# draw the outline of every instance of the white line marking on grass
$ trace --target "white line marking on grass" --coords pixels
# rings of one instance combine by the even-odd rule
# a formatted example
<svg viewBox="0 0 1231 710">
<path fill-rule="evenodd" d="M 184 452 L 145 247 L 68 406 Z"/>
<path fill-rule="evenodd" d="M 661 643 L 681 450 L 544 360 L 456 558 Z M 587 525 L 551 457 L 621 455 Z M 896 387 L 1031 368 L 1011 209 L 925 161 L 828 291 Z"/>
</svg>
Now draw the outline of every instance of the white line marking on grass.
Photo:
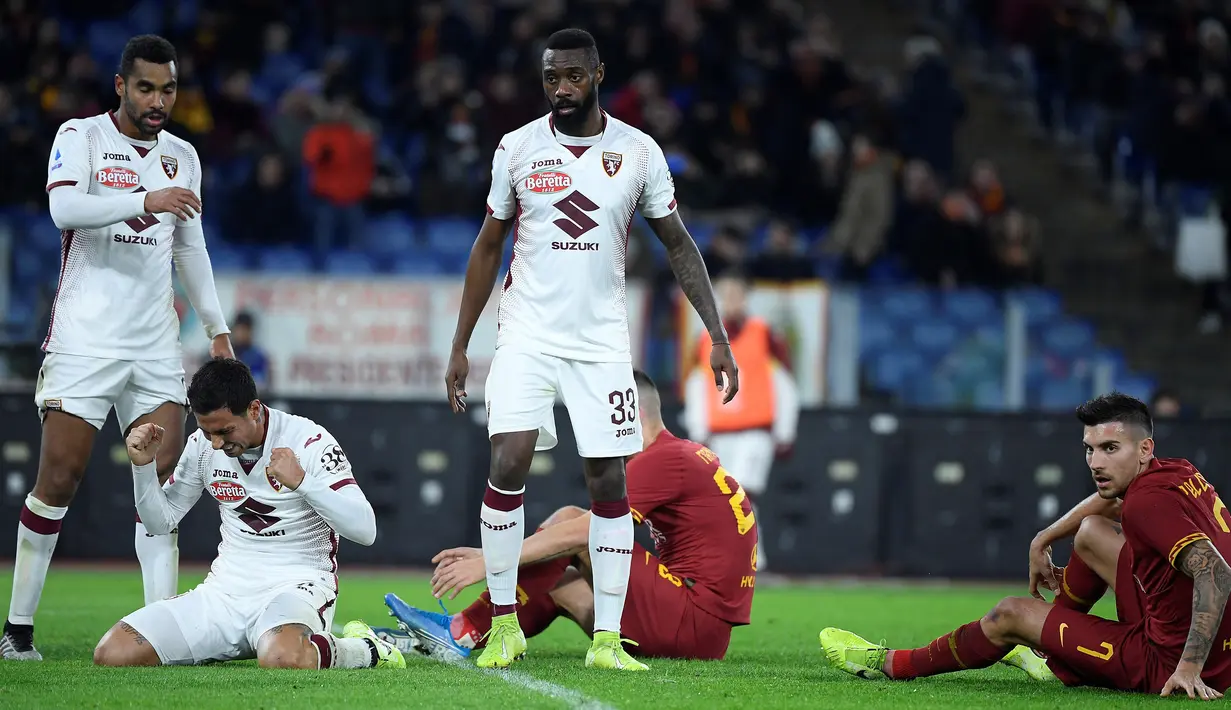
<svg viewBox="0 0 1231 710">
<path fill-rule="evenodd" d="M 443 658 L 433 653 L 429 658 L 466 670 L 477 672 L 500 679 L 510 684 L 562 701 L 570 708 L 578 710 L 615 710 L 615 708 L 576 690 L 534 677 L 524 672 L 510 669 L 499 670 L 493 669 L 480 669 L 470 661 L 452 656 Z"/>
</svg>

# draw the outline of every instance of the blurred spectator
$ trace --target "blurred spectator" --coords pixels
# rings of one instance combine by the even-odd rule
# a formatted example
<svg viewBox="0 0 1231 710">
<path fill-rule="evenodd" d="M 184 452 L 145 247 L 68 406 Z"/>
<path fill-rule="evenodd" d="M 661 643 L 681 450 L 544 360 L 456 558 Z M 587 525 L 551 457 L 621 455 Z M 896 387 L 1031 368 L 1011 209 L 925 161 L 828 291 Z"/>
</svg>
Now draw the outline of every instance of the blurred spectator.
<svg viewBox="0 0 1231 710">
<path fill-rule="evenodd" d="M 1165 388 L 1155 391 L 1150 403 L 1150 413 L 1154 419 L 1170 419 L 1180 417 L 1184 412 L 1178 395 L 1174 392 Z"/>
<path fill-rule="evenodd" d="M 806 257 L 794 229 L 787 222 L 776 220 L 769 223 L 767 243 L 765 248 L 748 263 L 748 275 L 751 279 L 785 283 L 816 278 L 812 261 Z"/>
<path fill-rule="evenodd" d="M 992 248 L 998 267 L 998 287 L 1009 288 L 1041 283 L 1039 256 L 1038 220 L 1018 210 L 1010 210 L 1001 218 L 993 222 L 991 230 Z"/>
<path fill-rule="evenodd" d="M 269 361 L 267 356 L 261 348 L 255 345 L 253 340 L 255 323 L 252 314 L 246 311 L 240 311 L 235 317 L 231 325 L 231 342 L 237 359 L 242 361 L 249 366 L 259 391 L 265 396 L 269 395 L 271 383 L 271 374 Z"/>
<path fill-rule="evenodd" d="M 843 256 L 843 276 L 848 279 L 863 280 L 869 266 L 884 249 L 887 233 L 893 219 L 893 178 L 895 159 L 892 155 L 884 154 L 867 135 L 856 135 L 851 142 L 851 168 L 836 221 L 824 247 L 826 252 Z"/>
<path fill-rule="evenodd" d="M 349 246 L 356 243 L 362 233 L 364 222 L 363 202 L 369 194 L 375 171 L 374 152 L 374 138 L 371 127 L 348 95 L 342 95 L 327 104 L 321 122 L 308 131 L 304 140 L 303 155 L 314 199 L 315 245 L 319 256 L 333 247 L 336 233 L 341 232 L 343 245 Z"/>
<path fill-rule="evenodd" d="M 943 56 L 940 43 L 934 37 L 918 36 L 907 41 L 904 51 L 908 72 L 905 88 L 898 107 L 899 116 L 898 125 L 900 150 L 906 159 L 920 158 L 929 164 L 937 173 L 947 177 L 953 174 L 955 163 L 955 131 L 965 112 L 965 102 L 958 90 L 954 87 L 950 69 Z"/>
<path fill-rule="evenodd" d="M 714 235 L 709 247 L 703 251 L 703 255 L 710 277 L 714 278 L 719 274 L 733 270 L 739 270 L 743 268 L 746 260 L 746 248 L 744 236 L 732 226 L 727 225 L 720 228 Z"/>
<path fill-rule="evenodd" d="M 301 242 L 307 227 L 283 158 L 274 151 L 261 157 L 251 174 L 226 208 L 228 239 L 242 243 L 267 244 Z"/>
<path fill-rule="evenodd" d="M 990 161 L 980 160 L 975 162 L 971 169 L 970 188 L 971 194 L 985 218 L 1001 215 L 1009 208 L 1009 203 L 997 171 Z"/>
</svg>

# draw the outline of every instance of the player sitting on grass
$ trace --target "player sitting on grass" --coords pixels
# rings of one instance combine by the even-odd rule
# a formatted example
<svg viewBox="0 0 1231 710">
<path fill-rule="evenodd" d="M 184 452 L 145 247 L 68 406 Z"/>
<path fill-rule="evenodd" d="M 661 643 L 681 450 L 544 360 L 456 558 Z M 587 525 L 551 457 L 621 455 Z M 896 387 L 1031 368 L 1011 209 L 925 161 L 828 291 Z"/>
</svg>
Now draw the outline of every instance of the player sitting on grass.
<svg viewBox="0 0 1231 710">
<path fill-rule="evenodd" d="M 1081 405 L 1075 413 L 1084 426 L 1083 444 L 1098 495 L 1106 500 L 1121 499 L 1122 540 L 1105 519 L 1091 518 L 1081 524 L 1073 566 L 1102 570 L 1103 585 L 1089 584 L 1088 574 L 1079 591 L 1067 582 L 1077 580 L 1065 573 L 1064 594 L 1053 604 L 1033 597 L 1005 598 L 982 619 L 967 624 L 917 650 L 892 650 L 872 644 L 849 632 L 828 628 L 819 635 L 827 658 L 832 666 L 865 677 L 875 671 L 898 680 L 993 665 L 1018 643 L 1046 654 L 1048 667 L 1067 685 L 1085 685 L 1168 695 L 1180 689 L 1191 698 L 1216 699 L 1231 685 L 1231 623 L 1222 618 L 1231 590 L 1231 569 L 1225 558 L 1231 551 L 1231 514 L 1205 478 L 1185 459 L 1155 459 L 1151 417 L 1145 403 L 1123 394 L 1109 394 Z M 1109 585 L 1114 589 L 1120 621 L 1111 621 L 1085 613 Z M 1081 551 L 1102 550 L 1090 559 L 1080 558 Z"/>
<path fill-rule="evenodd" d="M 738 483 L 723 469 L 714 453 L 699 444 L 673 436 L 664 426 L 656 386 L 646 374 L 636 370 L 644 451 L 632 457 L 627 466 L 627 491 L 634 518 L 649 527 L 660 557 L 634 542 L 628 594 L 621 621 L 623 632 L 638 645 L 632 652 L 643 657 L 722 659 L 728 648 L 732 627 L 749 624 L 755 582 L 757 530 L 750 503 Z M 594 542 L 587 544 L 591 513 L 568 506 L 554 513 L 522 546 L 517 592 L 517 619 L 528 637 L 542 632 L 560 615 L 573 619 L 583 630 L 592 630 L 595 601 L 590 563 Z M 451 616 L 412 608 L 391 593 L 385 597 L 392 614 L 429 649 L 436 648 L 464 657 L 474 648 L 482 647 L 492 624 L 493 608 L 486 591 L 471 607 Z M 486 579 L 482 551 L 470 547 L 445 550 L 434 558 L 433 594 L 454 597 L 463 589 Z"/>
<path fill-rule="evenodd" d="M 138 425 L 125 440 L 133 469 L 136 506 L 147 527 L 157 535 L 174 528 L 205 491 L 219 503 L 222 541 L 206 581 L 185 594 L 155 602 L 124 617 L 102 637 L 94 653 L 94 663 L 109 666 L 142 666 L 190 664 L 255 657 L 263 668 L 364 668 L 376 666 L 406 667 L 400 651 L 376 636 L 363 621 L 348 622 L 340 639 L 330 634 L 337 596 L 338 535 L 366 546 L 375 542 L 376 514 L 355 480 L 347 457 L 331 434 L 313 421 L 269 408 L 257 399 L 257 390 L 248 367 L 235 359 L 214 359 L 195 372 L 187 393 L 199 427 L 189 440 L 170 479 L 159 488 L 155 467 L 156 455 L 164 439 L 164 429 L 153 424 Z"/>
</svg>

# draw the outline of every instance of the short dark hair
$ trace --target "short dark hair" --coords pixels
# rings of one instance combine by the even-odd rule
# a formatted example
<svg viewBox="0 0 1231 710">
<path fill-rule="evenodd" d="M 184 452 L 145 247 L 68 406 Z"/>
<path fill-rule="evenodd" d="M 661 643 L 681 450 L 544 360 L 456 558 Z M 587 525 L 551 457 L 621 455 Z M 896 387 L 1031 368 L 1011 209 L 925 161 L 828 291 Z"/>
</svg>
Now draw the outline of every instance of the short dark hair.
<svg viewBox="0 0 1231 710">
<path fill-rule="evenodd" d="M 239 360 L 228 358 L 214 358 L 203 364 L 193 376 L 187 392 L 191 408 L 195 414 L 207 414 L 225 408 L 235 415 L 242 415 L 253 401 L 258 399 L 257 388 L 249 367 Z"/>
<path fill-rule="evenodd" d="M 1137 398 L 1118 392 L 1113 392 L 1090 400 L 1076 408 L 1075 415 L 1084 426 L 1095 426 L 1111 423 L 1119 423 L 1129 426 L 1135 426 L 1144 432 L 1146 439 L 1153 436 L 1152 419 L 1147 405 Z"/>
<path fill-rule="evenodd" d="M 133 37 L 126 44 L 122 53 L 119 68 L 119 75 L 126 80 L 133 72 L 136 60 L 142 60 L 155 64 L 166 64 L 178 61 L 176 50 L 170 41 L 158 35 L 147 34 Z"/>
<path fill-rule="evenodd" d="M 586 57 L 593 69 L 599 65 L 599 55 L 595 39 L 588 31 L 577 28 L 570 28 L 557 31 L 548 37 L 545 48 L 547 50 L 584 50 Z"/>
<path fill-rule="evenodd" d="M 644 388 L 651 391 L 657 392 L 657 388 L 656 384 L 648 374 L 642 370 L 638 369 L 634 369 L 633 373 L 634 381 L 639 388 Z"/>
</svg>

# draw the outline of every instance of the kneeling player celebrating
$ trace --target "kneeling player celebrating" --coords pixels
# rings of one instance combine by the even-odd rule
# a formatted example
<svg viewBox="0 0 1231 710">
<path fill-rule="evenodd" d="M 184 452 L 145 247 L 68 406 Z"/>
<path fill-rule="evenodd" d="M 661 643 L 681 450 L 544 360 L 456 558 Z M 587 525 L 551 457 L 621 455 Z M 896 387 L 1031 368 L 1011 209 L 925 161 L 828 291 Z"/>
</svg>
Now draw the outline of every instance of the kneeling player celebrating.
<svg viewBox="0 0 1231 710">
<path fill-rule="evenodd" d="M 830 665 L 864 677 L 876 671 L 899 680 L 991 665 L 1001 660 L 1014 644 L 1023 644 L 1046 655 L 1048 667 L 1067 685 L 1085 685 L 1168 695 L 1180 689 L 1192 698 L 1215 699 L 1231 684 L 1231 651 L 1221 640 L 1231 637 L 1231 621 L 1223 618 L 1231 590 L 1231 568 L 1224 557 L 1231 553 L 1231 514 L 1205 478 L 1185 459 L 1155 459 L 1151 420 L 1146 404 L 1120 393 L 1094 399 L 1076 409 L 1083 426 L 1086 457 L 1101 499 L 1121 499 L 1122 542 L 1107 544 L 1116 534 L 1098 536 L 1102 551 L 1088 560 L 1074 560 L 1082 569 L 1099 568 L 1106 585 L 1086 585 L 1075 592 L 1064 575 L 1055 604 L 1035 598 L 1006 598 L 980 620 L 971 622 L 919 649 L 899 651 L 878 647 L 848 632 L 830 628 L 821 632 L 821 642 Z M 1120 620 L 1115 622 L 1085 613 L 1108 584 L 1114 588 Z M 1081 539 L 1112 525 L 1097 516 L 1081 523 L 1077 549 L 1095 547 Z"/>
<path fill-rule="evenodd" d="M 737 482 L 722 468 L 716 456 L 702 445 L 673 436 L 663 425 L 656 386 L 644 372 L 636 371 L 644 447 L 627 465 L 627 491 L 634 518 L 648 526 L 661 557 L 634 542 L 627 600 L 620 626 L 638 647 L 630 651 L 643 657 L 721 659 L 727 651 L 732 627 L 749 624 L 755 579 L 757 530 L 750 503 Z M 523 544 L 517 590 L 519 624 L 528 637 L 543 631 L 561 614 L 570 618 L 587 631 L 593 628 L 595 590 L 589 561 L 594 551 L 588 544 L 591 513 L 568 506 L 555 513 Z M 451 616 L 414 609 L 390 593 L 385 603 L 422 645 L 465 656 L 482 644 L 492 624 L 493 608 L 487 591 L 462 613 Z M 439 564 L 432 581 L 437 598 L 485 580 L 485 565 L 480 549 L 460 548 L 443 551 L 432 560 Z"/>
<path fill-rule="evenodd" d="M 376 535 L 375 513 L 353 477 L 350 464 L 333 436 L 310 420 L 273 409 L 261 404 L 248 366 L 234 359 L 214 359 L 199 368 L 188 389 L 188 398 L 200 428 L 189 440 L 171 478 L 159 488 L 154 462 L 165 433 L 151 423 L 136 427 L 125 440 L 133 469 L 136 506 L 147 527 L 157 535 L 174 528 L 206 490 L 220 504 L 222 542 L 206 581 L 185 594 L 155 602 L 124 617 L 101 639 L 93 655 L 96 665 L 139 666 L 191 664 L 256 657 L 261 667 L 328 668 L 405 667 L 400 651 L 376 637 L 368 626 L 356 620 L 346 625 L 343 639 L 329 634 L 337 596 L 336 557 L 339 535 L 363 545 L 372 545 Z"/>
</svg>

